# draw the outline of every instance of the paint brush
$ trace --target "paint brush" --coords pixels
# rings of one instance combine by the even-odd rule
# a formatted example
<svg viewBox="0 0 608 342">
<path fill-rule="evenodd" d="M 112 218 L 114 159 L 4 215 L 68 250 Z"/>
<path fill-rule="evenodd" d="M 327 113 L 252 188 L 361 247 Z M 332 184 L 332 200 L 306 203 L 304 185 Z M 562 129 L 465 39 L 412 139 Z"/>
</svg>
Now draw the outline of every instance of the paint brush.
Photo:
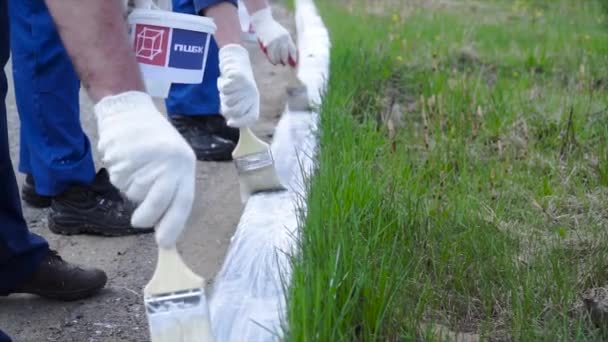
<svg viewBox="0 0 608 342">
<path fill-rule="evenodd" d="M 286 190 L 279 179 L 274 166 L 274 161 L 271 150 L 269 145 L 254 135 L 254 133 L 248 128 L 240 128 L 240 134 L 238 143 L 232 154 L 235 165 L 239 176 L 240 192 L 243 203 L 246 202 L 250 195 L 260 192 Z"/>
<path fill-rule="evenodd" d="M 167 249 L 159 247 L 157 266 L 152 278 L 144 290 L 144 301 L 149 324 L 149 328 L 152 342 L 210 342 L 214 341 L 211 329 L 209 314 L 204 288 L 204 279 L 191 271 L 183 261 L 175 248 Z"/>
</svg>

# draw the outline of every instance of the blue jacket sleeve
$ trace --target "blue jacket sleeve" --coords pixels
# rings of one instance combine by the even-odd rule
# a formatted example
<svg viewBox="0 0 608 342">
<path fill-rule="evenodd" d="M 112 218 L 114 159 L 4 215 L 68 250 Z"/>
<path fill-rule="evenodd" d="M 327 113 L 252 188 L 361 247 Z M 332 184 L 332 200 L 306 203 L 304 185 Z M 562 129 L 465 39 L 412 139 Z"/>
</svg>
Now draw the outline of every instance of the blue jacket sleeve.
<svg viewBox="0 0 608 342">
<path fill-rule="evenodd" d="M 222 2 L 227 2 L 233 4 L 234 6 L 238 6 L 237 4 L 237 0 L 193 0 L 196 13 L 200 13 L 200 11 L 205 9 Z"/>
</svg>

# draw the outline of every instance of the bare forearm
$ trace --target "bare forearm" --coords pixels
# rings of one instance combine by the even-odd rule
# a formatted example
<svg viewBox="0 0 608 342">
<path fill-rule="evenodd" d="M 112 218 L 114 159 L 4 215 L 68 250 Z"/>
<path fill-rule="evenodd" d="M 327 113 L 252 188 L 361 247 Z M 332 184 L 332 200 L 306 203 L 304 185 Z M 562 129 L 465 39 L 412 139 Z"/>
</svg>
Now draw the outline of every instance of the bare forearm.
<svg viewBox="0 0 608 342">
<path fill-rule="evenodd" d="M 112 95 L 131 90 L 143 90 L 144 88 L 136 61 L 129 43 L 127 32 L 123 16 L 123 9 L 122 0 L 45 0 L 55 22 L 64 45 L 81 79 L 82 84 L 87 90 L 92 99 L 96 102 L 105 96 Z"/>
<path fill-rule="evenodd" d="M 267 0 L 243 0 L 244 3 L 248 13 L 253 14 L 259 11 L 268 7 L 269 7 Z"/>
<path fill-rule="evenodd" d="M 204 11 L 204 15 L 212 17 L 217 27 L 217 30 L 214 36 L 217 43 L 220 48 L 229 44 L 240 44 L 241 40 L 240 31 L 240 24 L 237 9 L 233 4 L 223 2 L 208 8 Z"/>
</svg>

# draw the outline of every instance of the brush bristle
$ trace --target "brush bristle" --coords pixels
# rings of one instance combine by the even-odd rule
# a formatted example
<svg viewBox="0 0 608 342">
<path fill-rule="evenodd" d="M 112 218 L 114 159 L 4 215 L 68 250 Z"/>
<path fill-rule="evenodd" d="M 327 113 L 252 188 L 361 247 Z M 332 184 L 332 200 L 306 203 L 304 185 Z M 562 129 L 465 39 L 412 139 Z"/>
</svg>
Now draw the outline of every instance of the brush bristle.
<svg viewBox="0 0 608 342">
<path fill-rule="evenodd" d="M 161 317 L 150 318 L 150 336 L 152 342 L 190 342 L 194 341 L 201 342 L 209 342 L 214 341 L 208 317 L 201 314 L 189 314 L 185 316 L 186 312 L 178 312 L 180 313 L 165 314 Z"/>
<path fill-rule="evenodd" d="M 239 174 L 239 180 L 241 193 L 241 197 L 244 203 L 252 194 L 260 192 L 282 191 L 287 189 L 281 184 L 273 164 L 262 168 Z"/>
<path fill-rule="evenodd" d="M 150 328 L 151 342 L 179 342 L 202 341 L 209 342 L 214 340 L 211 330 L 208 307 L 205 295 L 203 289 L 198 289 L 181 293 L 145 298 L 146 307 Z"/>
</svg>

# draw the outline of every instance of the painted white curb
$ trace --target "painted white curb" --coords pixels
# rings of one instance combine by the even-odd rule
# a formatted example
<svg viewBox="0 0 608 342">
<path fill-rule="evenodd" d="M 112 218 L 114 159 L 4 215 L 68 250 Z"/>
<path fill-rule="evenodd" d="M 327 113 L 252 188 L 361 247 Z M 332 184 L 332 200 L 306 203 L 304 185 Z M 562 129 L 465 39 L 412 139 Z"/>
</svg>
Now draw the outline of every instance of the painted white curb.
<svg viewBox="0 0 608 342">
<path fill-rule="evenodd" d="M 287 107 L 276 129 L 272 145 L 277 171 L 281 180 L 288 188 L 288 192 L 260 194 L 250 197 L 247 203 L 221 270 L 216 278 L 210 302 L 210 308 L 213 330 L 217 341 L 273 341 L 281 339 L 281 328 L 285 311 L 285 295 L 283 285 L 292 276 L 289 256 L 294 252 L 297 242 L 299 213 L 296 208 L 304 208 L 305 190 L 303 184 L 312 172 L 317 145 L 316 136 L 318 113 L 310 111 L 291 111 Z M 312 0 L 296 0 L 296 21 L 300 59 L 298 77 L 307 86 L 308 96 L 314 108 L 319 104 L 328 79 L 330 42 L 328 33 Z"/>
</svg>

